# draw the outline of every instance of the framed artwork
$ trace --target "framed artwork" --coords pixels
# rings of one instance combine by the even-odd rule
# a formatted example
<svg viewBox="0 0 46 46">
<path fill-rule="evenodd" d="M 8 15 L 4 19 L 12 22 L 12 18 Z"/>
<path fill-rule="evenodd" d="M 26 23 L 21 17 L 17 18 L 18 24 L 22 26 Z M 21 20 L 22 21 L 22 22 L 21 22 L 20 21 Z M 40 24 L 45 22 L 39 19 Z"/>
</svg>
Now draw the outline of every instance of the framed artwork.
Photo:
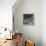
<svg viewBox="0 0 46 46">
<path fill-rule="evenodd" d="M 15 20 L 14 16 L 14 12 L 13 14 L 13 32 L 15 29 L 15 21 L 14 18 Z"/>
<path fill-rule="evenodd" d="M 34 14 L 23 14 L 23 24 L 25 24 L 30 25 L 28 24 L 33 25 L 34 25 Z"/>
</svg>

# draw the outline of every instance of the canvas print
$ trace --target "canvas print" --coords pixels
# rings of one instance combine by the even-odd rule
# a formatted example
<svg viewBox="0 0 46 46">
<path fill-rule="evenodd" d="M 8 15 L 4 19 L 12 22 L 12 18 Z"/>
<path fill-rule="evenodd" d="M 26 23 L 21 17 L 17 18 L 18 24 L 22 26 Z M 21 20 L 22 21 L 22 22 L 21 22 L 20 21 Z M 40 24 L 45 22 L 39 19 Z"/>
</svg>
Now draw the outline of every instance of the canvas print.
<svg viewBox="0 0 46 46">
<path fill-rule="evenodd" d="M 34 14 L 24 14 L 23 17 L 23 24 L 27 24 L 34 25 Z"/>
</svg>

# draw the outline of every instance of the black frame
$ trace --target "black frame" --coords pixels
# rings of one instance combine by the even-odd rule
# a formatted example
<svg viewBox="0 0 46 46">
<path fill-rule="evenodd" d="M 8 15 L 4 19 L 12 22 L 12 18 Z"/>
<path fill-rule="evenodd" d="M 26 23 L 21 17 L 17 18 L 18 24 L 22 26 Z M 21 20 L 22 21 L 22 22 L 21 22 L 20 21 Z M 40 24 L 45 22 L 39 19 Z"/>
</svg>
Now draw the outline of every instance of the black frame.
<svg viewBox="0 0 46 46">
<path fill-rule="evenodd" d="M 32 25 L 34 25 L 34 14 L 23 14 L 23 24 Z"/>
</svg>

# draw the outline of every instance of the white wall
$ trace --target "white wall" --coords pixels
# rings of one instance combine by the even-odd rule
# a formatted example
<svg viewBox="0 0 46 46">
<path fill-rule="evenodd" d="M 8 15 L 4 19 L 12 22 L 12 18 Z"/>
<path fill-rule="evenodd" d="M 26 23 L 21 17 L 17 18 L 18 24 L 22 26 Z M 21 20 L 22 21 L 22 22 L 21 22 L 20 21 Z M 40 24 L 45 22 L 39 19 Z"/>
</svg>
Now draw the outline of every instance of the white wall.
<svg viewBox="0 0 46 46">
<path fill-rule="evenodd" d="M 42 46 L 46 46 L 46 0 L 42 0 L 41 3 L 41 37 L 42 39 L 41 38 L 42 42 Z"/>
<path fill-rule="evenodd" d="M 21 2 L 20 5 L 16 8 L 18 9 L 13 8 L 15 19 L 15 27 L 18 31 L 23 33 L 25 38 L 28 37 L 26 38 L 31 39 L 35 41 L 36 45 L 37 46 L 42 46 L 40 45 L 41 43 L 41 33 L 40 35 L 41 29 L 41 1 L 39 0 L 23 0 L 22 4 Z M 23 22 L 23 14 L 24 14 L 27 13 L 27 14 L 30 13 L 28 14 L 34 13 L 35 23 L 35 25 L 24 25 Z M 14 6 L 16 7 L 15 4 Z"/>
<path fill-rule="evenodd" d="M 10 29 L 12 28 L 12 7 L 16 1 L 17 0 L 0 0 L 0 27 L 6 27 Z"/>
</svg>

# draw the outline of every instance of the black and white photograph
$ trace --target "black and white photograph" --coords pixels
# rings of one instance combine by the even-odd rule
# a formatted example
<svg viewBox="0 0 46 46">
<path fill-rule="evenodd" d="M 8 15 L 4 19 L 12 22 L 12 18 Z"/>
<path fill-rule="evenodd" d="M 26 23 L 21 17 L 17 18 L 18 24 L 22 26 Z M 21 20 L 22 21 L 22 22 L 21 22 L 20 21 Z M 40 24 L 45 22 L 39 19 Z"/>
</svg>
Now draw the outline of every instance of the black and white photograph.
<svg viewBox="0 0 46 46">
<path fill-rule="evenodd" d="M 24 14 L 23 17 L 23 24 L 26 24 L 29 25 L 27 24 L 34 25 L 34 14 Z"/>
</svg>

